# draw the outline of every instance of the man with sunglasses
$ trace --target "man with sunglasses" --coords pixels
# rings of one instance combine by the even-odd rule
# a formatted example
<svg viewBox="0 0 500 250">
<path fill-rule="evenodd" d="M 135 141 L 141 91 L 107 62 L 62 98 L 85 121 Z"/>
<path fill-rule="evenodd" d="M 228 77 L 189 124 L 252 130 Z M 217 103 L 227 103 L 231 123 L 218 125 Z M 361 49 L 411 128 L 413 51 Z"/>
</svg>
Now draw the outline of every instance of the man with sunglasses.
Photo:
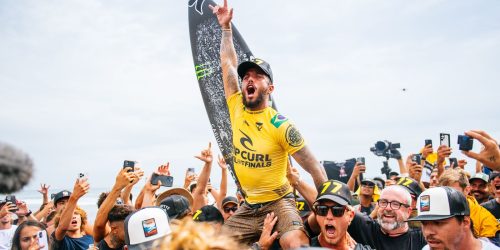
<svg viewBox="0 0 500 250">
<path fill-rule="evenodd" d="M 376 185 L 374 181 L 369 179 L 366 179 L 361 181 L 361 186 L 359 190 L 359 196 L 360 204 L 354 206 L 354 210 L 362 213 L 366 215 L 370 215 L 374 209 L 375 209 L 376 205 L 374 194 L 378 194 L 378 186 L 377 188 L 377 192 L 375 192 L 375 187 Z"/>
<path fill-rule="evenodd" d="M 358 244 L 351 238 L 347 232 L 347 229 L 354 217 L 354 209 L 350 206 L 352 198 L 350 190 L 346 184 L 335 180 L 329 180 L 321 185 L 317 193 L 319 193 L 313 206 L 313 210 L 317 222 L 320 228 L 320 233 L 318 236 L 311 239 L 311 247 L 322 247 L 332 249 L 372 249 L 368 246 Z"/>
<path fill-rule="evenodd" d="M 426 245 L 421 229 L 415 228 L 410 228 L 407 221 L 412 211 L 411 207 L 412 199 L 410 194 L 406 188 L 398 185 L 387 186 L 382 192 L 378 201 L 377 219 L 375 220 L 356 211 L 356 213 L 353 220 L 348 229 L 349 234 L 359 243 L 369 245 L 373 248 L 381 250 L 386 249 L 412 249 L 419 250 Z"/>
<path fill-rule="evenodd" d="M 237 198 L 232 196 L 227 196 L 222 202 L 222 207 L 221 212 L 225 221 L 233 215 L 237 210 L 239 206 L 238 200 Z"/>
</svg>

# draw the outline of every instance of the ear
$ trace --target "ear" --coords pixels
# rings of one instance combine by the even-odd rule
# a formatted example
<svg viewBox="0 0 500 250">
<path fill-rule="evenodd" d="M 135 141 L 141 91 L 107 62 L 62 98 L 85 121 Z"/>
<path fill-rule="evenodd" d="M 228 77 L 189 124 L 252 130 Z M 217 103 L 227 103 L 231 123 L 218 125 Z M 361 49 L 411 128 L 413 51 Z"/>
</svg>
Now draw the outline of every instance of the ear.
<svg viewBox="0 0 500 250">
<path fill-rule="evenodd" d="M 269 84 L 268 89 L 268 94 L 271 94 L 274 90 L 274 84 Z"/>
</svg>

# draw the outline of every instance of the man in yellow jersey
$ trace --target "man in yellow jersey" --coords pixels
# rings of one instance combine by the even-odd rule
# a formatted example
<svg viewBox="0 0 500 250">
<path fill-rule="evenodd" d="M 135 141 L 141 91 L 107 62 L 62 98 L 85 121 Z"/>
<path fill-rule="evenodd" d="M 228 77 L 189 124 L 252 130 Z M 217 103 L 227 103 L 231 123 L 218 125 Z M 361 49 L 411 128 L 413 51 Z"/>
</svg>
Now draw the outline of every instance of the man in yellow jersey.
<svg viewBox="0 0 500 250">
<path fill-rule="evenodd" d="M 222 29 L 221 54 L 221 63 L 226 100 L 228 105 L 233 135 L 234 172 L 241 185 L 245 198 L 245 202 L 232 217 L 227 220 L 223 228 L 225 232 L 239 235 L 242 242 L 249 244 L 258 240 L 260 236 L 266 215 L 272 212 L 278 217 L 273 236 L 278 238 L 281 246 L 285 249 L 294 248 L 308 244 L 309 240 L 303 228 L 302 220 L 296 208 L 292 193 L 292 188 L 286 177 L 288 158 L 289 154 L 312 176 L 316 186 L 320 186 L 323 182 L 327 180 L 325 171 L 309 150 L 296 127 L 284 116 L 280 114 L 270 106 L 269 98 L 274 89 L 272 72 L 269 64 L 260 59 L 254 59 L 238 64 L 231 31 L 232 9 L 227 7 L 227 0 L 224 0 L 224 6 L 210 6 L 216 16 Z M 242 90 L 238 84 L 238 74 L 242 80 Z M 254 243 L 254 248 L 259 248 L 258 243 Z"/>
</svg>

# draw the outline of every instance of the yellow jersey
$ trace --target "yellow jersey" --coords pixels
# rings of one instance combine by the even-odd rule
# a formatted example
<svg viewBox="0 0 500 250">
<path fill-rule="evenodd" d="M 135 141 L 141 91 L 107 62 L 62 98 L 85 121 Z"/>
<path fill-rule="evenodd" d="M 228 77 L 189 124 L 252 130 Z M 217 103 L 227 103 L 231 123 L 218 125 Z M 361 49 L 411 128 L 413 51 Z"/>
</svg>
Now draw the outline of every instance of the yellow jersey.
<svg viewBox="0 0 500 250">
<path fill-rule="evenodd" d="M 305 146 L 304 140 L 293 124 L 284 116 L 271 107 L 256 111 L 247 110 L 244 105 L 241 92 L 237 92 L 228 98 L 227 102 L 229 111 L 233 135 L 233 140 L 234 172 L 240 183 L 241 187 L 247 196 L 246 201 L 251 204 L 267 202 L 276 200 L 291 192 L 292 188 L 287 180 L 286 175 L 288 160 L 288 156 L 293 154 Z"/>
</svg>

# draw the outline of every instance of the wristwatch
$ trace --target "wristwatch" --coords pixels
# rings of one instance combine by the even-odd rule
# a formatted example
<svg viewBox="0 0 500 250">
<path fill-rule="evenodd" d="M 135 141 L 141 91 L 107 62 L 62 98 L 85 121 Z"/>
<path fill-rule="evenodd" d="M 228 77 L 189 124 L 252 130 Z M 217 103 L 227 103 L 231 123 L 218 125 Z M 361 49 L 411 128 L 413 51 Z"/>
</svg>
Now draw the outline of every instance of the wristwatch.
<svg viewBox="0 0 500 250">
<path fill-rule="evenodd" d="M 256 242 L 252 244 L 251 247 L 252 250 L 262 250 L 261 245 L 260 246 L 259 242 Z"/>
</svg>

